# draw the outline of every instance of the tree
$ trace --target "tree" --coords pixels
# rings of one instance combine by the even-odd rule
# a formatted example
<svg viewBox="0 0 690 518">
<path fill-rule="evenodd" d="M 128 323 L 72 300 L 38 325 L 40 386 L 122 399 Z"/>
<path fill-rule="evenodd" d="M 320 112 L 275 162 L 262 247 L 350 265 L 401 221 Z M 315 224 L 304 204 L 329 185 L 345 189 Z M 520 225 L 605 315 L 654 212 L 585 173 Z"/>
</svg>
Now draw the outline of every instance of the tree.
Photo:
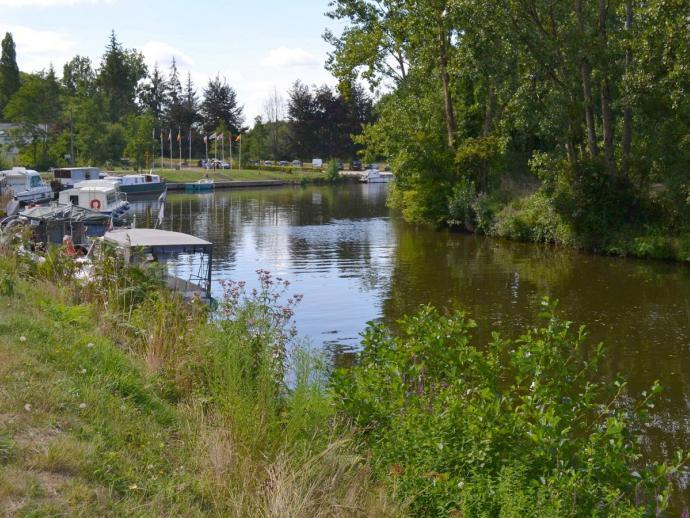
<svg viewBox="0 0 690 518">
<path fill-rule="evenodd" d="M 283 126 L 285 115 L 285 102 L 282 96 L 278 92 L 274 87 L 274 90 L 266 100 L 264 104 L 264 114 L 268 131 L 269 147 L 271 158 L 275 160 L 281 158 L 285 150 L 284 144 L 281 140 L 281 136 L 285 134 Z"/>
<path fill-rule="evenodd" d="M 28 143 L 31 149 L 31 156 L 32 164 L 37 167 L 44 164 L 47 156 L 51 126 L 58 122 L 61 112 L 60 88 L 52 66 L 48 72 L 43 72 L 27 76 L 26 80 L 5 107 L 4 114 L 7 119 L 20 124 L 20 135 L 18 135 L 18 144 Z M 39 157 L 39 143 L 41 154 Z"/>
<path fill-rule="evenodd" d="M 146 112 L 148 113 L 160 124 L 165 108 L 169 102 L 168 97 L 169 93 L 168 84 L 163 75 L 161 74 L 157 64 L 156 64 L 146 83 L 143 87 L 140 96 L 140 101 Z"/>
<path fill-rule="evenodd" d="M 186 128 L 190 128 L 199 121 L 198 104 L 198 99 L 195 87 L 192 80 L 190 72 L 188 74 L 182 99 L 181 122 L 182 127 Z"/>
<path fill-rule="evenodd" d="M 72 96 L 77 95 L 90 95 L 95 87 L 96 75 L 91 62 L 90 58 L 77 55 L 63 66 L 63 75 L 62 82 L 66 89 L 68 94 Z"/>
<path fill-rule="evenodd" d="M 128 118 L 125 129 L 126 141 L 126 146 L 124 151 L 128 158 L 133 159 L 137 172 L 146 166 L 146 158 L 151 149 L 153 142 L 153 133 L 155 125 L 155 120 L 151 114 L 145 114 L 143 115 L 133 115 Z"/>
<path fill-rule="evenodd" d="M 175 58 L 173 57 L 167 82 L 168 88 L 167 102 L 165 106 L 165 115 L 167 122 L 171 128 L 180 128 L 183 123 L 185 109 L 184 106 L 184 94 Z"/>
<path fill-rule="evenodd" d="M 112 31 L 101 65 L 98 76 L 98 84 L 104 93 L 108 96 L 110 122 L 115 122 L 127 115 L 136 112 L 135 98 L 137 98 L 139 82 L 146 77 L 147 71 L 143 55 L 138 51 L 124 49 L 117 39 L 116 34 Z"/>
<path fill-rule="evenodd" d="M 0 57 L 0 114 L 13 95 L 20 89 L 20 77 L 19 70 L 16 59 L 16 47 L 11 33 L 7 32 L 0 46 L 2 50 Z"/>
<path fill-rule="evenodd" d="M 239 134 L 239 129 L 243 123 L 243 107 L 238 104 L 236 92 L 232 87 L 228 85 L 226 80 L 217 76 L 210 80 L 203 93 L 204 98 L 201 104 L 201 111 L 204 130 L 208 133 L 213 133 L 222 121 L 233 134 Z"/>
</svg>

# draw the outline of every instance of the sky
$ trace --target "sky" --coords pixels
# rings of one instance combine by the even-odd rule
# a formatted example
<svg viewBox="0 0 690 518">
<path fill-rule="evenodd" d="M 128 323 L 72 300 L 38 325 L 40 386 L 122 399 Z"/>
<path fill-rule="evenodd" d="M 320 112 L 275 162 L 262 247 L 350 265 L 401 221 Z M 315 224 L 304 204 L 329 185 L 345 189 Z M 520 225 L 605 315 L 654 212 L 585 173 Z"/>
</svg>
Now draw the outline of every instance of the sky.
<svg viewBox="0 0 690 518">
<path fill-rule="evenodd" d="M 99 63 L 111 30 L 115 31 L 120 42 L 127 48 L 135 48 L 143 53 L 150 68 L 156 63 L 163 69 L 168 69 L 174 56 L 184 76 L 190 72 L 200 94 L 210 77 L 220 74 L 236 90 L 248 124 L 258 115 L 262 114 L 265 101 L 275 89 L 284 96 L 292 83 L 298 79 L 307 84 L 335 84 L 334 78 L 323 68 L 330 46 L 321 38 L 326 27 L 338 32 L 342 26 L 325 16 L 329 0 L 167 0 L 0 0 L 0 37 L 6 32 L 12 32 L 17 48 L 17 60 L 21 71 L 30 72 L 46 69 L 52 62 L 59 75 L 63 64 L 77 54 L 90 57 L 95 66 Z"/>
</svg>

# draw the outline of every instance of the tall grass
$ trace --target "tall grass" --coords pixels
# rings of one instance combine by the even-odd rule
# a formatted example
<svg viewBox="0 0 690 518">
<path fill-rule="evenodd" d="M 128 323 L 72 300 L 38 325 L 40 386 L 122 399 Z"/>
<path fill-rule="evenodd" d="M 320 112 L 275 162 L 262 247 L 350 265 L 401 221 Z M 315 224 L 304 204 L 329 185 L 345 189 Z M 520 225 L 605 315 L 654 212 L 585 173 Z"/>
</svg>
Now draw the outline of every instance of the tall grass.
<svg viewBox="0 0 690 518">
<path fill-rule="evenodd" d="M 92 394 L 84 409 L 76 408 L 80 432 L 64 450 L 49 440 L 48 455 L 40 464 L 27 464 L 20 454 L 9 471 L 0 472 L 0 495 L 4 481 L 36 472 L 67 472 L 67 477 L 110 488 L 92 503 L 89 497 L 62 497 L 54 510 L 60 513 L 114 511 L 153 514 L 181 513 L 244 516 L 376 516 L 402 513 L 390 494 L 376 486 L 367 459 L 362 457 L 356 440 L 336 418 L 324 387 L 323 362 L 302 347 L 293 328 L 292 309 L 300 297 L 289 293 L 289 283 L 260 271 L 261 289 L 248 293 L 241 284 L 227 284 L 224 298 L 215 314 L 200 303 L 190 303 L 164 288 L 159 270 L 128 266 L 115 254 L 104 251 L 92 266 L 90 279 L 79 275 L 75 262 L 56 248 L 37 257 L 18 254 L 17 242 L 0 246 L 0 285 L 20 286 L 25 307 L 41 325 L 32 332 L 41 334 L 42 347 L 30 350 L 37 362 L 50 364 L 51 399 L 65 399 L 68 393 Z M 102 383 L 83 385 L 83 375 L 99 371 Z M 21 427 L 5 438 L 0 422 L 0 445 L 23 433 Z M 28 394 L 39 390 L 27 380 L 20 393 Z M 72 469 L 62 450 L 80 461 Z M 3 347 L 3 332 L 9 332 L 0 319 L 0 355 Z M 0 293 L 11 305 L 15 302 L 8 288 Z M 21 326 L 27 325 L 18 308 L 14 314 Z"/>
</svg>

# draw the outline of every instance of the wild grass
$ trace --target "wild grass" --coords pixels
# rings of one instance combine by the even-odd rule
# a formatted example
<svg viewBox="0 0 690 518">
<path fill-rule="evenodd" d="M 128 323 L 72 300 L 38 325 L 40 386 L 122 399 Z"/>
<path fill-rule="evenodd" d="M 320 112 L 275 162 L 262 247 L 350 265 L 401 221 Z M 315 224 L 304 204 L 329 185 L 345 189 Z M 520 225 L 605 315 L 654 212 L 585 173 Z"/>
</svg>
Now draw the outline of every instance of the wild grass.
<svg viewBox="0 0 690 518">
<path fill-rule="evenodd" d="M 0 515 L 75 515 L 372 516 L 399 515 L 404 511 L 391 494 L 376 484 L 367 458 L 361 455 L 358 441 L 336 417 L 324 387 L 320 360 L 305 352 L 292 333 L 289 302 L 282 302 L 284 283 L 262 272 L 263 289 L 256 294 L 235 290 L 212 319 L 204 305 L 187 303 L 163 289 L 155 272 L 128 267 L 114 256 L 104 255 L 94 268 L 92 282 L 77 279 L 71 262 L 57 250 L 48 252 L 40 261 L 25 259 L 12 244 L 0 245 L 0 373 Z"/>
</svg>

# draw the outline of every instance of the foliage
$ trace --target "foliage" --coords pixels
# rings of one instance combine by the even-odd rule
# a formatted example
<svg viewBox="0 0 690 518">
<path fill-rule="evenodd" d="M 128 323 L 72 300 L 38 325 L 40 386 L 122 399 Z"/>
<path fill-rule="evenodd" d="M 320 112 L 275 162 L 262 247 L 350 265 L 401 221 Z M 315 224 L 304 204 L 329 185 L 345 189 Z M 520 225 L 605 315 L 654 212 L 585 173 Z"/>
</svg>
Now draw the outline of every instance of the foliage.
<svg viewBox="0 0 690 518">
<path fill-rule="evenodd" d="M 579 245 L 606 250 L 618 234 L 634 226 L 652 226 L 671 239 L 687 232 L 690 219 L 687 172 L 689 167 L 690 105 L 687 99 L 688 75 L 684 72 L 690 51 L 686 8 L 679 0 L 548 3 L 535 1 L 335 0 L 328 15 L 346 24 L 341 34 L 326 33 L 325 38 L 334 46 L 327 65 L 344 86 L 363 78 L 374 88 L 384 85 L 388 87 L 375 108 L 378 118 L 357 140 L 367 156 L 379 155 L 389 160 L 397 177 L 391 202 L 409 220 L 434 224 L 456 224 L 473 227 L 467 180 L 490 200 L 502 199 L 503 185 L 523 174 L 528 162 L 541 181 L 541 196 L 550 202 L 531 204 L 533 211 L 546 210 L 542 216 L 531 214 L 529 221 L 552 220 L 552 210 L 566 223 Z M 502 234 L 534 235 L 536 240 L 554 239 L 547 231 L 526 229 Z"/>
<path fill-rule="evenodd" d="M 20 88 L 20 75 L 16 59 L 16 47 L 11 33 L 6 33 L 0 45 L 1 49 L 0 58 L 0 118 L 2 117 L 3 109 L 12 97 Z"/>
<path fill-rule="evenodd" d="M 459 310 L 444 316 L 430 306 L 398 322 L 395 336 L 381 325 L 372 324 L 365 334 L 359 363 L 351 372 L 339 371 L 334 382 L 337 408 L 359 428 L 374 459 L 378 475 L 399 489 L 401 496 L 412 499 L 411 510 L 414 515 L 512 516 L 615 515 L 640 516 L 668 504 L 669 478 L 674 476 L 684 461 L 681 454 L 673 465 L 640 467 L 640 425 L 645 422 L 653 397 L 662 390 L 657 383 L 632 405 L 622 381 L 594 381 L 604 357 L 603 347 L 589 345 L 583 328 L 578 330 L 555 314 L 555 305 L 545 300 L 542 305 L 544 325 L 513 341 L 494 334 L 488 346 L 472 346 L 471 331 L 476 324 Z"/>
<path fill-rule="evenodd" d="M 221 80 L 220 75 L 210 80 L 204 92 L 204 99 L 201 104 L 200 108 L 204 122 L 204 128 L 207 133 L 214 133 L 216 129 L 222 122 L 234 135 L 238 134 L 243 122 L 243 108 L 238 103 L 235 90 L 226 83 L 225 79 Z"/>
</svg>

